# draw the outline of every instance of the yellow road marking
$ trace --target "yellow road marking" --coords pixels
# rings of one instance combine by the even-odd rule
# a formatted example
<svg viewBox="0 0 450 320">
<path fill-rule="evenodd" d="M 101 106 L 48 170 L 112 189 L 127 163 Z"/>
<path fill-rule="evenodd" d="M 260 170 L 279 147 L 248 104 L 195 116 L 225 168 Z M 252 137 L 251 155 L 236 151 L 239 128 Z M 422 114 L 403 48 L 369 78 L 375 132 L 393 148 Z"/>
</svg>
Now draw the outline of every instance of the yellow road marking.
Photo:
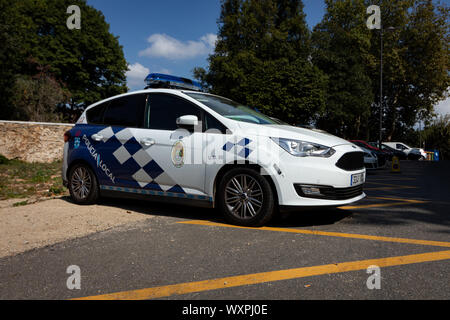
<svg viewBox="0 0 450 320">
<path fill-rule="evenodd" d="M 418 180 L 415 178 L 401 177 L 397 177 L 387 176 L 386 177 L 378 179 L 376 179 L 370 178 L 370 181 L 368 182 L 375 181 L 386 181 L 387 179 L 391 180 L 400 181 L 411 181 Z"/>
<path fill-rule="evenodd" d="M 433 246 L 446 247 L 450 247 L 450 242 L 446 242 L 426 240 L 421 240 L 402 238 L 379 236 L 334 232 L 312 230 L 298 229 L 287 228 L 269 227 L 263 227 L 257 228 L 238 226 L 207 221 L 201 220 L 191 220 L 187 221 L 177 222 L 183 224 L 189 224 L 207 226 L 211 226 L 224 227 L 246 229 L 257 230 L 272 231 L 294 233 L 314 235 L 337 237 L 358 239 L 380 241 L 389 242 L 406 243 L 411 244 Z"/>
<path fill-rule="evenodd" d="M 142 289 L 86 297 L 78 299 L 91 300 L 111 300 L 115 299 L 132 300 L 136 300 L 151 299 L 191 293 L 222 289 L 241 286 L 307 277 L 328 274 L 347 272 L 367 269 L 369 266 L 374 265 L 381 267 L 386 267 L 450 259 L 450 251 L 440 251 L 438 252 L 426 253 L 376 259 L 365 260 L 324 265 L 281 270 L 220 278 L 201 281 L 182 283 Z"/>
<path fill-rule="evenodd" d="M 397 201 L 397 202 L 384 203 L 372 204 L 362 205 L 346 206 L 338 207 L 341 209 L 347 210 L 363 208 L 385 207 L 391 206 L 404 205 L 412 203 L 418 204 L 421 203 L 425 203 L 429 201 L 427 201 L 410 199 L 397 198 L 381 197 L 367 197 L 367 198 L 384 200 Z"/>
<path fill-rule="evenodd" d="M 365 187 L 364 190 L 390 190 L 407 189 L 416 189 L 419 187 L 408 186 L 405 186 L 401 187 Z"/>
<path fill-rule="evenodd" d="M 415 186 L 410 186 L 393 184 L 383 183 L 379 183 L 370 181 L 366 181 L 365 184 L 381 185 L 380 186 L 382 187 L 365 187 L 364 190 L 387 190 L 406 189 L 416 189 L 419 187 Z"/>
<path fill-rule="evenodd" d="M 394 187 L 405 188 L 409 188 L 413 186 L 398 185 L 396 184 L 380 183 L 368 181 L 366 181 L 365 184 L 369 184 L 382 185 Z"/>
<path fill-rule="evenodd" d="M 396 202 L 385 203 L 371 204 L 361 205 L 345 206 L 338 207 L 341 209 L 347 210 L 364 208 L 385 207 L 401 205 L 404 205 L 414 203 L 414 204 L 427 203 L 428 201 L 419 200 L 411 199 L 398 198 L 382 197 L 375 197 L 371 196 L 366 198 L 383 200 L 398 201 Z"/>
<path fill-rule="evenodd" d="M 366 198 L 375 199 L 387 200 L 396 201 L 402 201 L 410 203 L 426 203 L 429 201 L 423 200 L 410 199 L 400 198 L 384 197 L 370 196 Z"/>
<path fill-rule="evenodd" d="M 401 202 L 386 203 L 372 204 L 363 205 L 345 206 L 339 207 L 340 209 L 347 210 L 366 208 L 367 208 L 386 207 L 402 205 L 405 205 L 409 203 L 407 202 L 403 202 L 403 201 Z"/>
</svg>

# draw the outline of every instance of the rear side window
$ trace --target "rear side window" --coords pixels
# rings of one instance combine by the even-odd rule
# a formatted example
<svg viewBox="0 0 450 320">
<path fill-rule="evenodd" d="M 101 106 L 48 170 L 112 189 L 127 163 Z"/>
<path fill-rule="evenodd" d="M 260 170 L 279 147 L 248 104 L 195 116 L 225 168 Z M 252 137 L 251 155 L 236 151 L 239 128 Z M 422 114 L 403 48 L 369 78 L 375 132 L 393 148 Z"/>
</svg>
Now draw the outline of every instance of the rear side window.
<svg viewBox="0 0 450 320">
<path fill-rule="evenodd" d="M 90 124 L 103 124 L 103 118 L 104 112 L 109 104 L 109 100 L 108 102 L 103 103 L 92 108 L 86 111 L 87 118 L 87 122 Z"/>
<path fill-rule="evenodd" d="M 103 120 L 103 124 L 108 125 L 114 126 L 131 127 L 143 127 L 146 96 L 145 94 L 135 94 L 115 99 L 110 102 L 104 114 Z"/>
<path fill-rule="evenodd" d="M 149 95 L 149 104 L 150 106 L 148 116 L 148 127 L 151 129 L 166 130 L 170 130 L 172 131 L 177 129 L 176 119 L 181 116 L 186 115 L 193 115 L 197 116 L 198 120 L 202 122 L 202 110 L 193 104 L 186 100 L 176 96 L 168 94 L 163 94 L 155 93 Z"/>
</svg>

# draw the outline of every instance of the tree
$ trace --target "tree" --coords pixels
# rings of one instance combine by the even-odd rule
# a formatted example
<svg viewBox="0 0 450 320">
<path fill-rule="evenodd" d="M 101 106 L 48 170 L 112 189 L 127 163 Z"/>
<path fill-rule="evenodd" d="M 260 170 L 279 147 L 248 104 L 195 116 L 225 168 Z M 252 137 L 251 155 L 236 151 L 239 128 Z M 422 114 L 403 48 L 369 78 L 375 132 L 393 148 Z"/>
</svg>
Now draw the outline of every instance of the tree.
<svg viewBox="0 0 450 320">
<path fill-rule="evenodd" d="M 449 63 L 449 8 L 438 4 L 436 5 L 430 0 L 386 0 L 378 2 L 381 6 L 382 23 L 385 29 L 389 27 L 395 27 L 393 31 L 383 33 L 384 43 L 383 58 L 384 62 L 383 75 L 383 127 L 387 130 L 383 137 L 389 141 L 399 136 L 415 125 L 419 119 L 424 120 L 433 117 L 433 106 L 443 99 L 450 85 L 448 69 Z M 369 71 L 370 79 L 380 79 L 379 69 L 380 43 L 379 34 L 371 39 L 371 52 L 377 62 Z M 373 81 L 373 89 L 375 101 L 379 101 L 379 83 Z M 377 121 L 379 114 L 376 110 L 372 115 L 371 121 Z M 373 4 L 373 1 L 366 0 L 366 5 Z M 373 129 L 370 136 L 377 136 Z"/>
<path fill-rule="evenodd" d="M 198 68 L 194 69 L 194 77 L 207 84 L 213 93 L 226 96 L 260 110 L 270 115 L 295 124 L 308 123 L 316 119 L 324 109 L 326 78 L 311 62 L 309 58 L 311 52 L 309 31 L 306 24 L 302 1 L 298 0 L 222 0 L 222 7 L 219 21 L 219 31 L 215 51 L 209 58 L 209 71 Z"/>
<path fill-rule="evenodd" d="M 14 115 L 14 110 L 12 101 L 14 93 L 14 88 L 15 76 L 18 72 L 20 63 L 23 57 L 21 46 L 22 42 L 21 34 L 26 32 L 23 27 L 19 24 L 16 18 L 18 15 L 17 8 L 11 5 L 10 1 L 6 0 L 0 0 L 0 85 L 0 119 L 9 119 Z"/>
<path fill-rule="evenodd" d="M 433 106 L 444 97 L 450 85 L 448 69 L 449 61 L 449 9 L 430 0 L 334 0 L 326 0 L 327 11 L 321 23 L 316 26 L 313 33 L 313 43 L 314 47 L 313 60 L 316 65 L 329 76 L 329 80 L 326 115 L 318 121 L 320 127 L 333 133 L 347 137 L 377 140 L 379 135 L 380 102 L 380 31 L 366 29 L 366 8 L 373 4 L 380 5 L 383 30 L 383 92 L 382 103 L 384 139 L 389 140 L 404 137 L 413 131 L 413 127 L 419 119 L 426 120 L 433 116 Z"/>
<path fill-rule="evenodd" d="M 32 59 L 28 59 L 30 69 L 35 67 L 36 74 L 32 76 L 18 76 L 15 80 L 13 103 L 15 107 L 15 114 L 16 118 L 29 121 L 48 122 L 62 122 L 64 113 L 60 112 L 56 112 L 58 106 L 65 106 L 71 95 L 65 87 L 49 73 L 49 66 L 43 66 Z"/>
<path fill-rule="evenodd" d="M 363 0 L 326 0 L 326 12 L 322 21 L 314 28 L 313 37 L 314 48 L 313 61 L 329 78 L 327 91 L 326 113 L 318 120 L 318 126 L 334 134 L 350 138 L 356 138 L 364 134 L 363 128 L 366 127 L 370 114 L 370 107 L 374 97 L 372 93 L 372 83 L 367 71 L 367 65 L 373 64 L 373 58 L 369 55 L 370 45 L 370 32 L 366 26 L 366 8 Z"/>
<path fill-rule="evenodd" d="M 71 93 L 70 105 L 74 108 L 82 107 L 104 98 L 127 91 L 125 73 L 128 67 L 117 37 L 113 36 L 109 30 L 109 26 L 101 12 L 86 4 L 86 0 L 47 0 L 43 1 L 25 0 L 14 0 L 7 5 L 5 15 L 10 17 L 9 21 L 0 21 L 1 29 L 10 29 L 14 26 L 18 26 L 19 34 L 15 35 L 15 42 L 20 38 L 19 46 L 20 56 L 15 69 L 10 68 L 8 72 L 30 78 L 36 73 L 26 62 L 26 58 L 33 57 L 40 65 L 49 67 L 48 73 Z M 73 4 L 79 6 L 81 13 L 81 29 L 68 29 L 66 22 L 69 17 L 66 9 Z"/>
<path fill-rule="evenodd" d="M 440 160 L 446 159 L 450 159 L 450 116 L 448 114 L 444 116 L 440 116 L 433 121 L 433 123 L 424 130 L 423 133 L 425 144 L 427 150 L 434 150 L 436 149 L 440 151 Z"/>
</svg>

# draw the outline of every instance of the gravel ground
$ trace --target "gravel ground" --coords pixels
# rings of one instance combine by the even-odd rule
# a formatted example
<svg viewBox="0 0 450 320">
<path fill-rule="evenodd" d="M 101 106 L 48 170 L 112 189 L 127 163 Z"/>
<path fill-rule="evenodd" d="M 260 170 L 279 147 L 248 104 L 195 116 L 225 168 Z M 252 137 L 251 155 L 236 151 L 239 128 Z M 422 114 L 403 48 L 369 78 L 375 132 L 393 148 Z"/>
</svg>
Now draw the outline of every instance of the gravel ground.
<svg viewBox="0 0 450 320">
<path fill-rule="evenodd" d="M 148 219 L 152 216 L 120 208 L 100 205 L 80 206 L 75 205 L 69 201 L 68 197 L 53 199 L 13 208 L 12 204 L 23 199 L 1 201 L 0 208 L 0 257 L 10 256 L 33 249 L 42 247 L 66 240 L 80 237 L 126 224 Z"/>
</svg>

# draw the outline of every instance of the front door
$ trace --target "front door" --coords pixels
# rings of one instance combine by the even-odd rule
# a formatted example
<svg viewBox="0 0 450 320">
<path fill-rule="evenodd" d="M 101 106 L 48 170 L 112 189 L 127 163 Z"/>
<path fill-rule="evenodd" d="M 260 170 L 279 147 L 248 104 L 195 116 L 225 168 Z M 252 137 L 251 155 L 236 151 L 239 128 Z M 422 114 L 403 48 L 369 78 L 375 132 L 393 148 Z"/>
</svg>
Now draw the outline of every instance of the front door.
<svg viewBox="0 0 450 320">
<path fill-rule="evenodd" d="M 202 157 L 203 143 L 201 126 L 193 132 L 177 128 L 176 119 L 184 115 L 196 115 L 201 124 L 202 110 L 186 100 L 171 94 L 161 93 L 151 93 L 148 98 L 145 120 L 145 129 L 136 130 L 135 138 L 142 145 L 145 152 L 141 152 L 142 167 L 132 176 L 142 188 L 159 191 L 161 195 L 174 195 L 178 194 L 182 197 L 191 197 L 201 199 L 205 199 L 205 164 Z"/>
</svg>

